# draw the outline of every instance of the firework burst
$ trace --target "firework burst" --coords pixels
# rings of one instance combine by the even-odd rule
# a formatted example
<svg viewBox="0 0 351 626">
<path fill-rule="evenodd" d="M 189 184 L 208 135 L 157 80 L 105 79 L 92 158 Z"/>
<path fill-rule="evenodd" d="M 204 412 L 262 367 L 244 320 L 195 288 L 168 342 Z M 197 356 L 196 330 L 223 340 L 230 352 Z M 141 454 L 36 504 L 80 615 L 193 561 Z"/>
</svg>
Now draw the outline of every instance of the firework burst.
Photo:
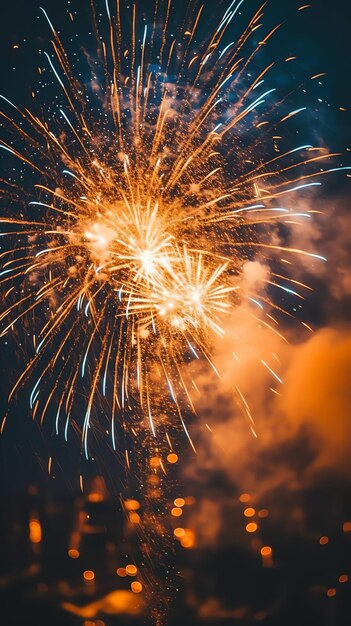
<svg viewBox="0 0 351 626">
<path fill-rule="evenodd" d="M 264 29 L 265 3 L 259 6 L 240 35 L 236 35 L 242 2 L 234 0 L 222 13 L 212 33 L 203 38 L 205 7 L 191 0 L 183 17 L 177 14 L 176 2 L 155 2 L 152 19 L 137 3 L 129 10 L 118 0 L 113 11 L 107 0 L 98 19 L 95 3 L 90 4 L 97 45 L 96 61 L 85 51 L 92 74 L 89 82 L 78 81 L 65 48 L 46 11 L 42 10 L 52 34 L 52 50 L 43 54 L 40 74 L 53 78 L 61 95 L 45 116 L 20 108 L 2 95 L 4 109 L 1 115 L 12 134 L 0 144 L 9 159 L 16 158 L 34 183 L 25 187 L 9 179 L 2 181 L 6 207 L 1 220 L 7 245 L 2 255 L 1 283 L 3 291 L 2 336 L 23 324 L 32 334 L 34 351 L 10 396 L 10 401 L 20 386 L 31 383 L 30 404 L 34 416 L 54 415 L 57 434 L 62 429 L 67 439 L 70 421 L 79 422 L 78 413 L 84 415 L 81 425 L 85 455 L 89 456 L 88 433 L 104 396 L 111 409 L 113 446 L 117 422 L 127 424 L 131 411 L 149 422 L 152 435 L 164 437 L 167 428 L 160 416 L 160 405 L 187 430 L 184 414 L 194 409 L 186 373 L 186 365 L 193 359 L 204 359 L 218 373 L 211 356 L 212 338 L 224 335 L 223 322 L 244 297 L 252 303 L 252 315 L 265 315 L 263 323 L 271 324 L 271 309 L 283 309 L 268 300 L 265 313 L 255 311 L 264 307 L 255 293 L 241 293 L 242 266 L 258 252 L 278 257 L 283 249 L 288 255 L 305 254 L 321 259 L 317 254 L 272 244 L 269 235 L 277 225 L 312 217 L 293 210 L 294 195 L 305 188 L 320 185 L 321 163 L 334 156 L 323 148 L 306 145 L 291 145 L 282 137 L 289 121 L 303 110 L 286 111 L 269 82 L 275 63 L 257 63 L 261 51 L 280 27 Z M 271 284 L 299 298 L 283 269 Z"/>
</svg>

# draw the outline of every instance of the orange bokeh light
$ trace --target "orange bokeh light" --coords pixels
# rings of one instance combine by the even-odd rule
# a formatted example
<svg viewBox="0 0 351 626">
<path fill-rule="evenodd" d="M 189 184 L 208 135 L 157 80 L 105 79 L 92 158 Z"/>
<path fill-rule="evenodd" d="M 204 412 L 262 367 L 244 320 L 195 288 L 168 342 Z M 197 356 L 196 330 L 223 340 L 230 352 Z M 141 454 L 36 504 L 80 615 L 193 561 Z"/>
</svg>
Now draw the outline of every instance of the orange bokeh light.
<svg viewBox="0 0 351 626">
<path fill-rule="evenodd" d="M 103 494 L 97 492 L 89 493 L 87 498 L 89 502 L 94 503 L 98 503 L 103 501 Z"/>
<path fill-rule="evenodd" d="M 337 592 L 335 588 L 329 588 L 327 591 L 327 596 L 330 597 L 335 597 Z"/>
<path fill-rule="evenodd" d="M 141 583 L 137 581 L 133 581 L 131 584 L 131 589 L 133 592 L 134 593 L 141 593 L 143 588 Z"/>
<path fill-rule="evenodd" d="M 327 545 L 329 542 L 329 538 L 327 536 L 324 536 L 320 537 L 319 541 L 320 545 Z"/>
<path fill-rule="evenodd" d="M 244 493 L 240 495 L 239 500 L 244 503 L 250 501 L 251 497 L 250 494 L 246 493 Z"/>
<path fill-rule="evenodd" d="M 258 527 L 257 523 L 253 522 L 251 522 L 246 525 L 246 530 L 248 533 L 252 533 L 256 532 L 256 531 Z"/>
<path fill-rule="evenodd" d="M 167 461 L 172 464 L 174 464 L 178 462 L 178 455 L 174 453 L 170 453 L 167 457 Z"/>
<path fill-rule="evenodd" d="M 83 574 L 84 580 L 89 582 L 94 580 L 95 578 L 95 573 L 91 570 L 87 570 L 83 572 Z"/>
<path fill-rule="evenodd" d="M 181 543 L 182 547 L 188 549 L 193 547 L 194 545 L 194 539 L 190 537 L 186 536 L 185 537 L 181 539 Z"/>
<path fill-rule="evenodd" d="M 68 550 L 68 554 L 70 558 L 74 559 L 78 559 L 80 555 L 79 551 L 76 549 L 72 548 Z"/>
<path fill-rule="evenodd" d="M 153 468 L 158 468 L 160 465 L 160 458 L 155 456 L 150 459 L 150 466 Z"/>
<path fill-rule="evenodd" d="M 247 517 L 252 517 L 254 516 L 256 512 L 254 508 L 249 507 L 244 510 L 244 515 Z"/>
<path fill-rule="evenodd" d="M 120 577 L 126 577 L 127 575 L 126 569 L 122 567 L 119 567 L 116 571 L 117 575 Z"/>
<path fill-rule="evenodd" d="M 185 504 L 185 500 L 182 498 L 178 498 L 174 500 L 174 505 L 177 507 L 183 507 Z"/>
<path fill-rule="evenodd" d="M 131 564 L 126 566 L 126 573 L 130 576 L 135 576 L 137 573 L 137 567 L 133 564 Z"/>
<path fill-rule="evenodd" d="M 140 504 L 137 500 L 133 499 L 129 499 L 124 501 L 124 505 L 127 511 L 136 511 L 140 509 Z"/>
<path fill-rule="evenodd" d="M 183 512 L 181 508 L 177 507 L 173 507 L 171 511 L 172 516 L 176 517 L 180 517 L 181 516 Z"/>
<path fill-rule="evenodd" d="M 195 541 L 195 533 L 190 529 L 183 529 L 185 530 L 185 534 L 184 535 L 180 540 L 181 546 L 184 548 L 188 549 L 194 547 Z"/>
<path fill-rule="evenodd" d="M 29 523 L 29 537 L 31 542 L 35 544 L 41 543 L 42 535 L 41 525 L 38 519 L 31 519 Z"/>
</svg>

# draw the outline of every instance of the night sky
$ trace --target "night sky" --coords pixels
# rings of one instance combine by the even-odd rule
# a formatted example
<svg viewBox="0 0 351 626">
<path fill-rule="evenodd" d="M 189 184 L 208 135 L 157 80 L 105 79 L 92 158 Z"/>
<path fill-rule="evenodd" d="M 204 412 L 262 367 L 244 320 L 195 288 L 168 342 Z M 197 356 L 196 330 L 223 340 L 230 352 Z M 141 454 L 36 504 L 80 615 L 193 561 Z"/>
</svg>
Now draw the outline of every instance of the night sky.
<svg viewBox="0 0 351 626">
<path fill-rule="evenodd" d="M 216 356 L 224 363 L 226 374 L 220 382 L 199 367 L 198 374 L 202 392 L 198 421 L 190 423 L 198 455 L 187 445 L 184 434 L 179 434 L 180 463 L 170 468 L 166 507 L 168 511 L 175 497 L 185 498 L 182 524 L 197 537 L 190 549 L 177 542 L 165 550 L 174 577 L 169 624 L 261 624 L 272 626 L 347 626 L 351 620 L 351 472 L 349 458 L 351 435 L 351 328 L 350 177 L 340 172 L 329 177 L 318 192 L 303 197 L 299 208 L 310 207 L 322 212 L 311 226 L 292 235 L 289 244 L 317 250 L 329 260 L 323 267 L 303 260 L 297 262 L 296 278 L 314 288 L 307 295 L 301 319 L 315 329 L 313 334 L 297 329 L 297 322 L 286 322 L 287 345 L 279 343 L 246 322 L 244 310 L 238 309 L 226 327 L 232 352 L 239 343 L 250 346 L 240 370 L 228 362 L 222 345 L 215 346 Z M 28 399 L 23 392 L 13 405 L 0 444 L 1 461 L 0 566 L 0 621 L 10 626 L 58 624 L 93 626 L 150 623 L 147 607 L 140 616 L 122 615 L 108 607 L 107 594 L 126 588 L 124 578 L 116 578 L 114 563 L 127 548 L 138 558 L 138 539 L 124 529 L 120 501 L 124 498 L 125 474 L 103 431 L 94 434 L 94 462 L 83 459 L 79 434 L 73 433 L 68 443 L 55 436 L 51 420 L 42 427 L 29 416 Z M 270 1 L 266 18 L 271 24 L 288 19 L 283 29 L 262 54 L 263 61 L 297 55 L 295 64 L 274 76 L 282 92 L 288 93 L 291 81 L 301 86 L 287 101 L 287 106 L 307 106 L 306 114 L 296 122 L 303 144 L 305 137 L 340 153 L 337 165 L 351 165 L 350 6 L 343 0 L 320 0 L 300 13 L 295 10 L 304 3 Z M 34 0 L 13 0 L 2 7 L 0 25 L 0 93 L 16 104 L 31 107 L 31 89 L 38 90 L 42 110 L 55 96 L 55 87 L 41 89 L 37 68 L 42 61 L 42 51 L 50 49 L 50 30 Z M 62 37 L 69 56 L 84 49 L 87 55 L 94 55 L 93 38 L 89 37 L 89 1 L 46 0 L 43 5 Z M 2 412 L 6 412 L 6 398 L 26 359 L 26 339 L 19 333 L 0 338 Z M 267 350 L 279 352 L 285 390 L 278 399 L 270 393 L 268 372 L 258 368 L 250 355 L 257 349 Z M 255 420 L 259 438 L 255 439 L 229 393 L 234 377 L 239 381 Z M 81 562 L 66 555 L 78 523 L 79 511 L 90 514 L 92 531 L 81 530 Z M 28 524 L 36 518 L 42 521 L 43 545 L 28 542 Z M 12 160 L 0 154 L 1 179 L 11 176 Z M 204 0 L 208 19 L 226 4 Z M 128 497 L 138 497 L 141 491 L 138 475 L 128 488 Z M 98 573 L 93 586 L 81 581 L 83 569 Z M 89 615 L 72 610 L 99 601 L 101 605 Z M 152 15 L 153 2 L 136 0 L 136 5 Z M 79 481 L 82 475 L 87 491 L 82 497 Z M 327 72 L 319 81 L 310 81 L 311 75 Z M 67 11 L 78 11 L 72 26 Z M 82 69 L 81 81 L 89 80 Z M 206 19 L 200 31 L 206 33 Z M 7 198 L 1 197 L 2 211 Z M 180 12 L 186 3 L 179 0 Z"/>
</svg>

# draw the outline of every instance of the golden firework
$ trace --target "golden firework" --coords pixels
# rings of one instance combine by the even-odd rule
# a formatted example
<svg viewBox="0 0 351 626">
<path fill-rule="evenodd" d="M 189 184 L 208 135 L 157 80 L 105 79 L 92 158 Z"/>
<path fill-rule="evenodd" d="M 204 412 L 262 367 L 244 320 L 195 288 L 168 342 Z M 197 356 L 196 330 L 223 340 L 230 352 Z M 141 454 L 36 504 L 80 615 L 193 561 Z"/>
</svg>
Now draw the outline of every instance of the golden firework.
<svg viewBox="0 0 351 626">
<path fill-rule="evenodd" d="M 39 414 L 42 422 L 49 409 L 54 412 L 57 433 L 62 423 L 66 438 L 72 414 L 76 422 L 84 402 L 83 443 L 88 458 L 88 433 L 103 396 L 111 406 L 113 443 L 115 421 L 134 411 L 148 418 L 152 433 L 156 435 L 160 403 L 166 409 L 171 402 L 184 428 L 183 410 L 194 410 L 184 371 L 190 360 L 204 358 L 217 371 L 210 354 L 213 337 L 224 335 L 223 322 L 244 296 L 254 306 L 264 307 L 255 294 L 241 293 L 242 265 L 257 252 L 318 255 L 272 243 L 270 235 L 276 225 L 312 217 L 310 212 L 295 212 L 292 203 L 296 192 L 319 185 L 321 162 L 333 156 L 324 149 L 307 144 L 291 147 L 281 134 L 289 119 L 303 110 L 282 111 L 274 99 L 275 88 L 266 85 L 275 64 L 259 65 L 255 60 L 279 27 L 264 29 L 264 2 L 253 14 L 240 36 L 232 40 L 231 29 L 239 18 L 240 2 L 232 1 L 211 33 L 204 38 L 205 7 L 190 1 L 184 20 L 177 14 L 176 1 L 156 2 L 152 27 L 138 3 L 132 6 L 131 16 L 116 2 L 114 14 L 106 0 L 104 17 L 110 26 L 107 38 L 100 32 L 101 24 L 92 2 L 92 20 L 98 46 L 95 64 L 86 52 L 93 71 L 89 83 L 78 81 L 60 37 L 42 8 L 52 32 L 52 53 L 44 53 L 40 74 L 53 77 L 60 90 L 59 104 L 49 107 L 46 116 L 18 107 L 2 95 L 5 109 L 1 116 L 15 133 L 16 140 L 3 140 L 0 147 L 19 161 L 33 182 L 24 187 L 10 179 L 2 182 L 8 210 L 1 219 L 9 245 L 2 254 L 1 280 L 5 305 L 1 314 L 2 336 L 23 323 L 30 327 L 35 351 L 10 395 L 10 400 L 20 385 L 34 379 L 29 400 L 34 415 Z M 292 278 L 282 271 L 271 284 L 299 297 L 289 286 Z M 267 299 L 266 324 L 271 324 L 270 308 L 283 309 Z M 271 154 L 272 133 L 276 153 Z"/>
</svg>

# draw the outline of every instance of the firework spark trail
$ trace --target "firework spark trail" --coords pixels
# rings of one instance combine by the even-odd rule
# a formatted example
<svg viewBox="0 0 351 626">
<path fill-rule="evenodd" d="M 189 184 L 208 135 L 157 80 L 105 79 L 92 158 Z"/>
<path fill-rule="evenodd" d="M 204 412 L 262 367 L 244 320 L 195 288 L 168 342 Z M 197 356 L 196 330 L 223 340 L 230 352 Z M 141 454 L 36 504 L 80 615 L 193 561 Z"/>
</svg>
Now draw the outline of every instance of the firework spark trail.
<svg viewBox="0 0 351 626">
<path fill-rule="evenodd" d="M 30 395 L 31 410 L 43 419 L 52 405 L 57 433 L 63 428 L 67 439 L 70 416 L 82 412 L 82 397 L 86 398 L 82 428 L 84 454 L 89 457 L 88 434 L 103 396 L 112 408 L 112 442 L 116 448 L 115 422 L 127 424 L 129 414 L 136 411 L 148 421 L 152 434 L 164 438 L 168 427 L 158 418 L 160 402 L 183 427 L 190 438 L 183 414 L 195 410 L 185 371 L 191 359 L 205 359 L 220 376 L 210 352 L 213 336 L 223 336 L 223 321 L 244 298 L 261 311 L 261 322 L 271 327 L 270 309 L 291 314 L 261 294 L 241 292 L 242 265 L 259 251 L 262 257 L 281 252 L 323 259 L 318 253 L 272 244 L 267 236 L 275 225 L 311 218 L 311 213 L 294 211 L 295 193 L 321 185 L 321 163 L 339 156 L 313 145 L 288 146 L 272 159 L 270 148 L 265 151 L 267 136 L 304 111 L 305 107 L 286 113 L 275 99 L 275 88 L 266 85 L 275 63 L 256 70 L 255 59 L 281 26 L 267 29 L 257 41 L 256 32 L 264 29 L 265 2 L 253 15 L 241 35 L 232 40 L 231 30 L 235 26 L 243 0 L 228 4 L 210 35 L 199 44 L 204 8 L 191 0 L 182 24 L 176 16 L 175 1 L 155 2 L 150 26 L 136 3 L 129 16 L 118 0 L 115 9 L 105 0 L 103 21 L 108 25 L 108 38 L 102 36 L 94 2 L 90 3 L 101 68 L 93 70 L 94 94 L 78 81 L 59 35 L 43 7 L 42 11 L 52 35 L 52 50 L 42 58 L 63 96 L 59 107 L 45 119 L 1 96 L 5 107 L 2 115 L 18 142 L 2 140 L 0 148 L 21 162 L 36 177 L 35 192 L 16 188 L 11 181 L 3 181 L 2 193 L 12 208 L 0 218 L 10 245 L 2 254 L 1 280 L 5 305 L 0 317 L 3 336 L 21 323 L 33 325 L 34 353 L 11 393 L 10 401 L 20 386 L 34 380 Z M 302 299 L 298 290 L 307 288 L 280 270 L 267 285 Z M 31 199 L 22 210 L 17 207 L 30 195 Z M 327 167 L 324 174 L 341 168 Z M 260 238 L 263 224 L 267 234 Z M 244 148 L 241 136 L 248 137 Z M 247 313 L 257 317 L 254 308 Z"/>
</svg>

